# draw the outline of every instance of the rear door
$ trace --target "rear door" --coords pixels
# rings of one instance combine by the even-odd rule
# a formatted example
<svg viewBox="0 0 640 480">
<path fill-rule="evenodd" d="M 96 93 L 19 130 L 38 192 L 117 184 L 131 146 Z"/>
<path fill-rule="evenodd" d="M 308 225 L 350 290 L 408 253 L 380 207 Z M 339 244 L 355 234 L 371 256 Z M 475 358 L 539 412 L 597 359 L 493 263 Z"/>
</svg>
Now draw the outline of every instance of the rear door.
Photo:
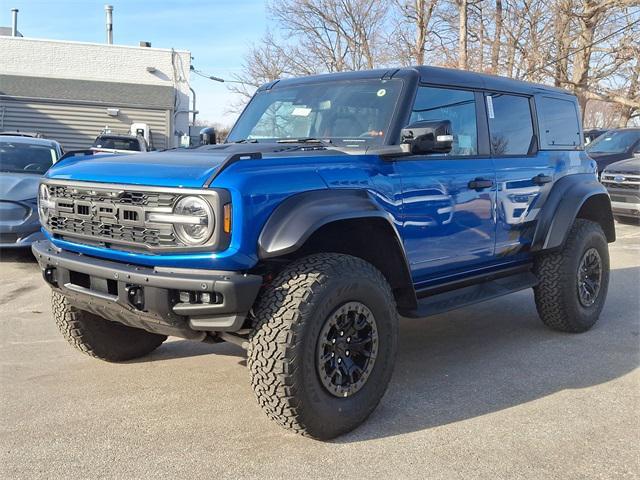
<svg viewBox="0 0 640 480">
<path fill-rule="evenodd" d="M 482 94 L 470 90 L 446 88 L 431 86 L 419 86 L 409 123 L 422 120 L 447 120 L 451 121 L 454 138 L 452 151 L 448 154 L 416 155 L 399 158 L 395 163 L 395 171 L 402 183 L 402 221 L 400 227 L 415 283 L 425 281 L 435 273 L 451 271 L 492 261 L 494 255 L 495 227 L 493 212 L 495 201 L 495 173 L 486 142 L 486 137 L 478 138 L 478 124 L 484 122 L 482 108 L 477 108 L 477 102 L 483 102 Z"/>
<path fill-rule="evenodd" d="M 495 92 L 486 92 L 485 99 L 491 151 L 496 169 L 497 189 L 496 212 L 496 257 L 509 257 L 523 251 L 529 245 L 535 228 L 545 192 L 551 188 L 554 180 L 567 166 L 560 154 L 553 155 L 539 150 L 540 136 L 535 119 L 535 103 L 533 97 Z M 579 138 L 579 126 L 574 134 L 574 138 Z M 553 133 L 545 131 L 543 140 Z M 560 126 L 549 126 L 549 129 L 557 130 Z"/>
</svg>

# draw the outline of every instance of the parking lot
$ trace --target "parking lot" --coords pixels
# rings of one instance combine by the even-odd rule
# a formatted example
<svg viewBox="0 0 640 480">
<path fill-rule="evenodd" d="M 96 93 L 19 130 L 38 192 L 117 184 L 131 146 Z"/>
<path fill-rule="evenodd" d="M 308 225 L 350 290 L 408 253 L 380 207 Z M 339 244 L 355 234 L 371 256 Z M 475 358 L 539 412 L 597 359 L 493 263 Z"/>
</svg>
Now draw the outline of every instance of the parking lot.
<svg viewBox="0 0 640 480">
<path fill-rule="evenodd" d="M 379 408 L 360 429 L 326 444 L 287 433 L 268 420 L 257 406 L 250 387 L 243 349 L 230 344 L 198 344 L 172 338 L 148 358 L 124 364 L 107 364 L 82 355 L 66 344 L 51 318 L 48 287 L 41 280 L 37 265 L 28 253 L 2 251 L 0 304 L 1 420 L 0 477 L 5 478 L 326 478 L 637 478 L 640 473 L 640 405 L 639 342 L 640 228 L 617 224 L 619 241 L 611 246 L 612 275 L 608 301 L 595 329 L 579 336 L 548 331 L 537 318 L 530 290 L 430 319 L 402 321 L 399 358 L 391 385 Z"/>
</svg>

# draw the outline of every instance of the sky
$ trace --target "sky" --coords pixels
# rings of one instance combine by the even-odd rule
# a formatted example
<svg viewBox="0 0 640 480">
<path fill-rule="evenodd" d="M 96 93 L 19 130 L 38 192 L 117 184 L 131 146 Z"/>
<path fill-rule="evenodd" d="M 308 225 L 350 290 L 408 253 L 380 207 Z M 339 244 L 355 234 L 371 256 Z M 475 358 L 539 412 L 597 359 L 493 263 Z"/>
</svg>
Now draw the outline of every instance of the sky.
<svg viewBox="0 0 640 480">
<path fill-rule="evenodd" d="M 193 58 L 192 63 L 196 68 L 210 75 L 227 79 L 240 70 L 244 53 L 265 34 L 267 26 L 265 0 L 21 0 L 0 0 L 0 26 L 11 26 L 11 8 L 19 8 L 18 30 L 26 37 L 66 40 L 101 43 L 105 43 L 105 19 L 104 4 L 114 5 L 113 20 L 113 36 L 115 44 L 138 46 L 139 41 L 149 41 L 155 47 L 190 51 Z M 196 92 L 199 118 L 231 126 L 237 115 L 229 110 L 238 99 L 229 91 L 228 86 L 191 74 L 191 85 Z"/>
</svg>

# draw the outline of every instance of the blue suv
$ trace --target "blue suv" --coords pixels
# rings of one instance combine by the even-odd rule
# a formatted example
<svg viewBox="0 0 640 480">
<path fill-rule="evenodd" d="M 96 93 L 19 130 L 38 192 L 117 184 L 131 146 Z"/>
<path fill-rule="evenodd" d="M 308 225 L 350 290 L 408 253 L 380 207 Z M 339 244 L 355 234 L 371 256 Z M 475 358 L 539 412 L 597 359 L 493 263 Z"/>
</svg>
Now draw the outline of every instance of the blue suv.
<svg viewBox="0 0 640 480">
<path fill-rule="evenodd" d="M 564 332 L 584 332 L 596 323 L 605 301 L 609 279 L 608 243 L 616 240 L 609 196 L 596 177 L 596 163 L 585 154 L 577 99 L 561 89 L 468 72 L 428 67 L 417 67 L 324 75 L 275 81 L 259 88 L 223 144 L 134 155 L 66 159 L 50 169 L 39 189 L 39 210 L 46 239 L 32 246 L 45 278 L 53 290 L 53 315 L 65 338 L 80 351 L 107 361 L 123 361 L 149 354 L 170 335 L 205 342 L 230 341 L 247 348 L 252 387 L 266 415 L 287 428 L 318 439 L 329 439 L 355 428 L 376 408 L 390 381 L 398 346 L 398 315 L 421 318 L 532 287 L 538 312 L 545 325 Z"/>
</svg>

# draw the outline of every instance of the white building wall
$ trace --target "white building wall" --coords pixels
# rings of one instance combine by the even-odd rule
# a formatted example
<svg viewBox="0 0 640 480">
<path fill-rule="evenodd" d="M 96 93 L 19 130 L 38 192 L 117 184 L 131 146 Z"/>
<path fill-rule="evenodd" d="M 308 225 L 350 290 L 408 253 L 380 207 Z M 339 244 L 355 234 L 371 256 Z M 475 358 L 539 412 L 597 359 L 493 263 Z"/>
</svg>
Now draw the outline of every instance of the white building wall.
<svg viewBox="0 0 640 480">
<path fill-rule="evenodd" d="M 64 41 L 0 36 L 0 74 L 19 75 L 52 78 L 58 78 L 172 86 L 176 89 L 176 101 L 174 131 L 188 132 L 189 114 L 185 112 L 179 113 L 190 109 L 189 93 L 190 52 L 165 49 Z M 155 67 L 155 72 L 148 72 L 147 67 Z M 174 141 L 176 146 L 180 140 L 176 137 Z"/>
</svg>

